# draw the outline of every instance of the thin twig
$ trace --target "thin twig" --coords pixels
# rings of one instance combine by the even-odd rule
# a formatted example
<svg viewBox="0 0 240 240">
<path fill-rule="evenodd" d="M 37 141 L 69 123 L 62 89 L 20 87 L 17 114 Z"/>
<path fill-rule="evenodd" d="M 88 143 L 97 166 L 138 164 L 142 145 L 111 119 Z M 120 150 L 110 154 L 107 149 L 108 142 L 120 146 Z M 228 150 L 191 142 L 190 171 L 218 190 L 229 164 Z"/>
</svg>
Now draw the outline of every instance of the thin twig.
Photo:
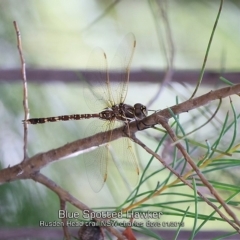
<svg viewBox="0 0 240 240">
<path fill-rule="evenodd" d="M 67 220 L 67 216 L 66 216 L 62 218 L 63 228 L 64 235 L 67 240 L 71 240 L 71 238 L 70 234 L 68 230 Z M 66 201 L 62 200 L 59 196 L 60 202 L 60 209 L 64 211 L 64 212 L 68 211 L 66 209 Z"/>
<path fill-rule="evenodd" d="M 156 12 L 155 7 L 156 6 L 152 6 L 153 2 L 149 0 L 149 4 L 151 9 L 154 16 L 156 32 L 158 37 L 159 45 L 162 46 L 162 47 L 167 64 L 167 68 L 164 75 L 162 82 L 159 87 L 158 91 L 156 93 L 146 105 L 148 106 L 148 107 L 152 105 L 153 103 L 159 96 L 169 82 L 171 82 L 173 74 L 173 69 L 174 55 L 175 51 L 174 48 L 174 44 L 172 34 L 171 27 L 169 23 L 167 12 L 163 5 L 165 3 L 166 6 L 167 2 L 165 1 L 157 1 L 156 4 L 158 4 L 158 12 Z M 170 46 L 165 46 L 164 43 L 162 36 L 163 35 L 160 30 L 159 20 L 157 17 L 157 13 L 158 13 L 160 12 L 159 16 L 160 15 L 165 28 L 166 39 L 165 43 L 169 45 Z M 167 49 L 169 49 L 169 53 L 168 55 Z"/>
<path fill-rule="evenodd" d="M 213 28 L 209 41 L 207 48 L 207 49 L 204 59 L 200 75 L 195 89 L 193 93 L 190 98 L 191 100 L 194 97 L 202 81 L 205 70 L 205 68 L 207 60 L 211 45 L 213 38 L 217 25 L 222 9 L 223 4 L 224 0 L 221 0 L 218 13 Z"/>
<path fill-rule="evenodd" d="M 13 23 L 16 31 L 17 37 L 17 45 L 20 57 L 22 74 L 23 86 L 23 99 L 24 115 L 24 119 L 28 119 L 29 115 L 28 101 L 27 82 L 25 65 L 25 61 L 23 55 L 21 37 L 20 31 L 19 29 L 16 21 L 14 21 Z M 27 159 L 28 158 L 27 151 L 27 142 L 28 130 L 28 126 L 25 122 L 24 125 L 24 137 L 23 156 L 23 161 Z"/>
<path fill-rule="evenodd" d="M 219 104 L 218 104 L 217 108 L 210 118 L 204 123 L 190 132 L 189 132 L 183 136 L 182 137 L 178 137 L 178 140 L 172 144 L 172 146 L 177 145 L 175 144 L 183 140 L 193 133 L 197 131 L 205 126 L 210 122 L 212 121 L 212 120 L 216 115 L 220 108 L 222 101 L 221 97 L 219 100 Z"/>
</svg>

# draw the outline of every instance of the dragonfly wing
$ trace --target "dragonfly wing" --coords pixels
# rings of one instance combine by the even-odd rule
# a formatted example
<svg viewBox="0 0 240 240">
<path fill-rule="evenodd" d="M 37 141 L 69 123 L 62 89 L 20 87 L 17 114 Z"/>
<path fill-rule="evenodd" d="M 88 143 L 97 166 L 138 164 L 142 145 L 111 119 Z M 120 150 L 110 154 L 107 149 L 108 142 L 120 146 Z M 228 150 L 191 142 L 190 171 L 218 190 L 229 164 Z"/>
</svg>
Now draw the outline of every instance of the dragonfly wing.
<svg viewBox="0 0 240 240">
<path fill-rule="evenodd" d="M 82 155 L 85 164 L 88 180 L 90 185 L 94 192 L 99 192 L 102 188 L 104 184 L 107 179 L 109 167 L 110 163 L 114 163 L 118 170 L 120 174 L 127 183 L 129 185 L 133 187 L 137 184 L 139 176 L 139 169 L 137 161 L 131 141 L 127 138 L 124 137 L 111 142 L 111 131 L 114 127 L 122 125 L 122 123 L 113 121 L 111 122 L 104 122 L 104 124 L 101 124 L 100 120 L 96 120 L 89 124 L 89 126 L 86 130 L 86 135 L 93 135 L 96 133 L 102 132 L 106 134 L 101 139 L 109 139 L 107 144 L 100 145 L 97 148 Z"/>
<path fill-rule="evenodd" d="M 94 192 L 99 192 L 102 188 L 107 178 L 107 160 L 110 158 L 108 157 L 109 153 L 108 148 L 105 146 L 101 147 L 97 149 L 92 151 L 85 154 L 84 155 L 85 169 L 86 167 L 87 177 L 90 185 Z"/>
<path fill-rule="evenodd" d="M 136 41 L 135 37 L 133 33 L 128 33 L 122 40 L 119 45 L 114 57 L 111 62 L 111 70 L 112 72 L 112 68 L 116 68 L 117 72 L 116 77 L 113 77 L 116 75 L 110 75 L 111 88 L 112 98 L 114 99 L 114 103 L 116 104 L 123 103 L 125 100 L 128 88 L 129 79 L 130 67 L 136 45 Z"/>
<path fill-rule="evenodd" d="M 91 110 L 99 112 L 101 110 L 107 107 L 111 107 L 112 100 L 111 97 L 109 83 L 109 78 L 107 58 L 106 54 L 102 49 L 97 47 L 93 49 L 88 60 L 87 69 L 89 71 L 85 82 L 83 92 L 86 103 Z M 92 65 L 97 66 L 93 69 Z"/>
<path fill-rule="evenodd" d="M 108 144 L 105 144 L 101 146 L 101 142 L 97 148 L 81 155 L 84 160 L 88 179 L 90 185 L 94 192 L 99 192 L 102 188 L 104 184 L 107 179 L 108 165 L 108 163 L 111 157 L 109 150 Z M 112 122 L 104 122 L 104 125 L 101 120 L 96 120 L 92 122 L 91 122 L 88 127 L 87 127 L 85 136 L 89 136 L 102 132 L 106 135 L 102 137 L 102 139 L 106 139 L 107 138 L 110 142 L 111 135 L 111 131 L 114 126 L 114 121 Z"/>
<path fill-rule="evenodd" d="M 117 168 L 126 183 L 132 187 L 135 187 L 138 182 L 139 176 L 139 168 L 137 160 L 133 147 L 129 138 L 124 137 L 119 139 L 112 142 L 111 145 L 113 146 L 112 157 Z"/>
</svg>

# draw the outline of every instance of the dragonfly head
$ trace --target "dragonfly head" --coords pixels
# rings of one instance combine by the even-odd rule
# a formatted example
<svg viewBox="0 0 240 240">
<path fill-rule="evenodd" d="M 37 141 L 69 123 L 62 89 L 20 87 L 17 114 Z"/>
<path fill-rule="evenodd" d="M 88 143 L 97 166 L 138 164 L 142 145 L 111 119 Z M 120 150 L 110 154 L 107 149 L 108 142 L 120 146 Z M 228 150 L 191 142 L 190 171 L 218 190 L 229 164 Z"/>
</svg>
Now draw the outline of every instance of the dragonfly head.
<svg viewBox="0 0 240 240">
<path fill-rule="evenodd" d="M 138 119 L 142 119 L 148 115 L 147 107 L 139 103 L 136 103 L 134 106 L 134 110 L 136 118 Z"/>
</svg>

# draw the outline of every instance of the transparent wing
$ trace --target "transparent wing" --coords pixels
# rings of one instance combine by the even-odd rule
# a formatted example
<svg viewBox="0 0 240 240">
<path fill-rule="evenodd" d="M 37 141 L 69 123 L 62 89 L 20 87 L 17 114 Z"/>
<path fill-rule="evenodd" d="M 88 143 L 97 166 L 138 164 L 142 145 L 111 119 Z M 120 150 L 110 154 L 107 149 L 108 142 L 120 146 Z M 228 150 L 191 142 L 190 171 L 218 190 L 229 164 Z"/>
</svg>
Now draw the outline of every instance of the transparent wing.
<svg viewBox="0 0 240 240">
<path fill-rule="evenodd" d="M 111 91 L 113 100 L 115 104 L 123 103 L 125 100 L 128 88 L 129 79 L 130 67 L 136 45 L 136 41 L 135 37 L 133 33 L 128 33 L 122 40 L 119 45 L 117 50 L 112 61 L 111 60 L 111 65 L 117 66 L 117 70 L 118 74 L 110 75 Z"/>
<path fill-rule="evenodd" d="M 111 131 L 108 134 L 107 131 L 111 130 L 116 127 L 120 127 L 123 123 L 114 121 L 110 122 L 106 122 L 103 124 L 100 120 L 95 120 L 89 124 L 86 130 L 86 135 L 93 135 L 97 133 L 102 132 L 106 134 L 102 139 L 109 138 L 108 144 L 102 145 L 91 151 L 83 154 L 82 157 L 84 160 L 85 165 L 88 179 L 90 185 L 94 192 L 99 192 L 102 188 L 107 179 L 108 171 L 111 171 L 111 167 L 109 168 L 110 163 L 114 163 L 122 177 L 129 185 L 133 187 L 137 184 L 139 177 L 139 169 L 136 157 L 131 142 L 128 138 L 121 138 L 111 142 Z"/>
<path fill-rule="evenodd" d="M 98 149 L 88 153 L 84 154 L 84 159 L 87 176 L 89 183 L 91 187 L 94 192 L 99 192 L 102 188 L 104 184 L 107 179 L 107 168 L 109 156 L 109 152 L 107 146 L 102 146 L 104 147 L 99 147 Z"/>
<path fill-rule="evenodd" d="M 139 176 L 139 169 L 138 162 L 136 156 L 134 152 L 133 146 L 129 138 L 124 137 L 122 138 L 121 138 L 111 142 L 112 149 L 111 154 L 115 164 L 122 177 L 130 186 L 135 187 L 138 182 Z"/>
<path fill-rule="evenodd" d="M 84 94 L 85 100 L 90 109 L 98 112 L 107 107 L 111 107 L 116 104 L 123 103 L 126 97 L 129 79 L 130 66 L 136 44 L 134 34 L 128 33 L 121 42 L 113 59 L 113 63 L 117 65 L 119 71 L 118 78 L 111 81 L 111 87 L 109 81 L 109 76 L 106 53 L 100 48 L 95 48 L 91 54 L 88 63 L 91 64 L 94 62 L 100 64 L 97 70 L 91 73 L 89 78 L 87 80 L 88 83 L 84 89 Z M 114 162 L 121 174 L 129 180 L 130 185 L 135 185 L 138 179 L 139 171 L 137 161 L 130 142 L 128 138 L 121 138 L 120 142 L 116 141 L 113 142 L 114 147 L 112 152 L 111 143 L 99 147 L 94 150 L 83 155 L 89 182 L 93 190 L 96 192 L 100 191 L 104 184 L 107 178 L 108 162 L 114 158 Z M 86 130 L 86 136 L 93 135 L 100 132 L 105 132 L 113 129 L 115 125 L 115 121 L 102 123 L 97 120 L 92 123 L 89 126 Z M 102 138 L 111 140 L 111 132 Z M 123 124 L 124 123 L 119 123 L 116 125 Z"/>
<path fill-rule="evenodd" d="M 84 160 L 86 170 L 87 174 L 88 180 L 93 191 L 98 192 L 101 190 L 104 184 L 107 179 L 108 165 L 109 160 L 110 162 L 111 156 L 109 150 L 108 144 L 105 144 L 105 145 L 97 147 L 97 148 L 93 150 L 83 154 L 82 157 Z M 106 136 L 103 136 L 103 139 L 107 138 L 110 142 L 111 135 L 112 134 L 110 133 L 105 132 L 114 128 L 114 121 L 112 122 L 103 122 L 99 120 L 94 120 L 96 121 L 91 122 L 87 128 L 86 131 L 86 136 L 90 136 L 95 134 L 97 133 L 104 132 Z"/>
<path fill-rule="evenodd" d="M 107 57 L 104 51 L 100 48 L 94 48 L 89 57 L 87 65 L 87 69 L 89 72 L 88 77 L 84 86 L 83 92 L 85 100 L 86 103 L 91 110 L 94 111 L 100 112 L 102 110 L 107 107 L 111 107 L 113 101 L 111 93 L 110 95 L 109 77 L 108 68 Z M 94 63 L 97 67 L 93 69 L 91 67 Z"/>
</svg>

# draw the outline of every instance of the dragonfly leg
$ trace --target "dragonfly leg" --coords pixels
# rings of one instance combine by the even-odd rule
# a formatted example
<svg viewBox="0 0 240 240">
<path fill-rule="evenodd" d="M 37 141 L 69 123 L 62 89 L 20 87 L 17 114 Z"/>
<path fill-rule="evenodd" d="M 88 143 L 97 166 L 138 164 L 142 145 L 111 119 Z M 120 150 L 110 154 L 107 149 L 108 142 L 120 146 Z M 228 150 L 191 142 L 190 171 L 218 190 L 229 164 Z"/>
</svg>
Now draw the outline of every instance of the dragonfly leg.
<svg viewBox="0 0 240 240">
<path fill-rule="evenodd" d="M 129 138 L 130 136 L 130 132 L 129 125 L 129 121 L 125 120 L 127 121 L 124 121 L 124 127 L 123 131 Z"/>
</svg>

